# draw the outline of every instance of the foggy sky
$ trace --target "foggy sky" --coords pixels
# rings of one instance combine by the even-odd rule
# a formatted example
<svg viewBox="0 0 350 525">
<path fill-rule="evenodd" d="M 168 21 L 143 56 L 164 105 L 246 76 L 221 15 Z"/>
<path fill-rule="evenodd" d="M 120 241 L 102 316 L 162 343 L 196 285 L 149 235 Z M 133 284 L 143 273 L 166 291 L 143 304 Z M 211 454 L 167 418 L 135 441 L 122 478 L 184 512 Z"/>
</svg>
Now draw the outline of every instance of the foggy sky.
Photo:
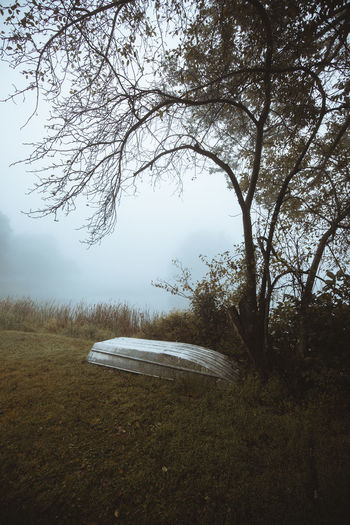
<svg viewBox="0 0 350 525">
<path fill-rule="evenodd" d="M 152 286 L 151 282 L 159 280 L 172 280 L 178 272 L 171 262 L 171 258 L 179 258 L 185 267 L 190 267 L 194 278 L 200 278 L 206 268 L 199 259 L 198 254 L 205 253 L 212 256 L 225 249 L 229 241 L 226 235 L 215 232 L 197 231 L 190 234 L 171 252 L 160 254 L 144 253 L 143 257 L 131 246 L 125 257 L 118 257 L 118 242 L 114 250 L 102 246 L 86 250 L 83 246 L 80 257 L 67 256 L 60 249 L 57 240 L 48 234 L 17 234 L 12 228 L 8 218 L 0 211 L 0 297 L 27 297 L 40 300 L 54 300 L 58 302 L 78 302 L 82 300 L 89 303 L 104 302 L 126 302 L 131 305 L 158 311 L 168 310 L 174 308 L 184 308 L 189 304 L 186 300 L 174 297 L 167 293 Z"/>
<path fill-rule="evenodd" d="M 12 162 L 25 158 L 29 152 L 22 144 L 34 141 L 43 135 L 45 111 L 35 118 L 21 130 L 33 107 L 28 99 L 24 104 L 0 104 L 2 133 L 0 144 L 0 296 L 30 296 L 34 298 L 62 301 L 112 302 L 127 302 L 132 306 L 144 307 L 159 311 L 187 307 L 186 301 L 178 299 L 150 285 L 152 280 L 163 279 L 169 281 L 177 272 L 170 262 L 176 257 L 192 269 L 195 277 L 199 278 L 205 269 L 198 259 L 199 254 L 213 256 L 227 249 L 240 238 L 240 225 L 234 196 L 227 188 L 224 176 L 220 173 L 208 174 L 199 174 L 197 180 L 184 180 L 183 195 L 176 194 L 176 187 L 167 182 L 154 190 L 146 180 L 140 184 L 137 195 L 124 198 L 118 211 L 118 221 L 115 233 L 103 240 L 101 244 L 88 249 L 80 243 L 85 234 L 79 228 L 85 221 L 84 210 L 79 207 L 75 213 L 56 222 L 51 217 L 33 220 L 21 212 L 42 206 L 40 195 L 27 192 L 33 183 L 34 175 L 28 172 L 29 167 L 22 164 L 9 167 Z M 0 88 L 0 100 L 8 93 L 12 77 L 4 64 L 0 64 L 1 83 Z"/>
<path fill-rule="evenodd" d="M 53 238 L 48 235 L 22 234 L 16 234 L 12 229 L 8 218 L 0 211 L 0 288 L 2 296 L 30 296 L 34 298 L 44 299 L 55 298 L 60 299 L 69 297 L 71 291 L 76 285 L 79 279 L 79 268 L 75 262 L 64 257 L 60 252 Z"/>
</svg>

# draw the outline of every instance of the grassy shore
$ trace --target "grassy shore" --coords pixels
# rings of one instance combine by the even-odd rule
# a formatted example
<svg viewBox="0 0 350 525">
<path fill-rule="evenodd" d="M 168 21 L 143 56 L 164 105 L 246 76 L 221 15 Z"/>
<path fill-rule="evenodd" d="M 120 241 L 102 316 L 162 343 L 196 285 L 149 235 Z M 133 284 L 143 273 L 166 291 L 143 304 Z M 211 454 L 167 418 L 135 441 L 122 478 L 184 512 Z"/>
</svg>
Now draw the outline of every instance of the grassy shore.
<svg viewBox="0 0 350 525">
<path fill-rule="evenodd" d="M 233 525 L 286 524 L 344 524 L 348 522 L 349 504 L 350 440 L 345 408 L 340 396 L 315 392 L 302 401 L 296 402 L 285 394 L 276 380 L 264 385 L 250 377 L 242 384 L 208 390 L 199 383 L 170 382 L 121 372 L 89 364 L 85 361 L 92 341 L 48 333 L 2 330 L 0 336 L 0 523 L 34 525 L 184 524 Z"/>
<path fill-rule="evenodd" d="M 0 330 L 18 330 L 32 332 L 43 332 L 83 338 L 94 340 L 105 339 L 109 337 L 130 336 L 137 334 L 147 325 L 158 318 L 157 314 L 152 314 L 146 310 L 130 306 L 125 303 L 106 303 L 88 304 L 83 302 L 77 303 L 59 304 L 54 301 L 36 301 L 29 298 L 14 299 L 9 297 L 0 299 Z"/>
</svg>

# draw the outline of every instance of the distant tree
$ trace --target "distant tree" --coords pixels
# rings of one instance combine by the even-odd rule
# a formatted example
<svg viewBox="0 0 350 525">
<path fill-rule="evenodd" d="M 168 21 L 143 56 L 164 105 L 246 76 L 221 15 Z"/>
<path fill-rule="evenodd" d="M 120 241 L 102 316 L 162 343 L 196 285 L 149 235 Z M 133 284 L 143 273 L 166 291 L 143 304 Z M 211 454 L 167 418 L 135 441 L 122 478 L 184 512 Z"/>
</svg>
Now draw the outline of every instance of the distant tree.
<svg viewBox="0 0 350 525">
<path fill-rule="evenodd" d="M 281 286 L 293 293 L 299 303 L 300 321 L 298 352 L 302 358 L 307 344 L 306 316 L 317 278 L 322 276 L 322 263 L 330 257 L 333 265 L 342 264 L 347 253 L 350 211 L 349 139 L 350 111 L 349 42 L 350 4 L 345 0 L 153 0 L 70 0 L 26 0 L 1 7 L 3 20 L 1 57 L 23 72 L 28 83 L 11 96 L 35 90 L 38 105 L 42 98 L 49 101 L 52 111 L 45 139 L 34 146 L 29 162 L 47 163 L 36 184 L 47 200 L 39 215 L 68 213 L 75 208 L 78 197 L 85 196 L 93 211 L 89 224 L 89 242 L 96 242 L 114 229 L 118 200 L 144 173 L 157 178 L 168 172 L 180 181 L 192 169 L 215 169 L 225 175 L 241 210 L 243 231 L 243 278 L 239 293 L 226 308 L 254 367 L 264 373 L 268 367 L 268 336 L 271 305 Z"/>
</svg>

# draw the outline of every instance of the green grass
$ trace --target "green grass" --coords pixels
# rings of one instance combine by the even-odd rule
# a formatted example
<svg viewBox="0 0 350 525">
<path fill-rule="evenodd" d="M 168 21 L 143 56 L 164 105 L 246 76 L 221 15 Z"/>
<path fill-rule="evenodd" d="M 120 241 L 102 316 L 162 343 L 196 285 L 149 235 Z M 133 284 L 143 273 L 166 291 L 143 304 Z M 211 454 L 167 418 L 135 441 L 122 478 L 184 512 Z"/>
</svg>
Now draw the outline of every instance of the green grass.
<svg viewBox="0 0 350 525">
<path fill-rule="evenodd" d="M 271 524 L 346 524 L 349 513 L 349 434 L 343 409 L 330 396 L 314 397 L 299 405 L 281 395 L 281 388 L 274 380 L 264 387 L 252 377 L 243 384 L 225 388 L 204 388 L 200 385 L 165 381 L 87 364 L 86 357 L 91 345 L 90 341 L 50 334 L 1 331 L 0 337 L 0 523 L 29 525 L 80 524 L 227 524 L 248 525 Z"/>
</svg>

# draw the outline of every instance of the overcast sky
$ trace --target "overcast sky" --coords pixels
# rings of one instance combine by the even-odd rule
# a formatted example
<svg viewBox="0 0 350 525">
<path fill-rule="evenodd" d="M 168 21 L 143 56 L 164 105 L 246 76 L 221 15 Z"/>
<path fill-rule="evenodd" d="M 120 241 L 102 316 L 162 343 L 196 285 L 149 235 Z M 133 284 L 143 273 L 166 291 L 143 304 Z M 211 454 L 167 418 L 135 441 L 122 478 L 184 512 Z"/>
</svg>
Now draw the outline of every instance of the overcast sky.
<svg viewBox="0 0 350 525">
<path fill-rule="evenodd" d="M 220 174 L 199 174 L 197 180 L 184 180 L 183 194 L 179 197 L 174 185 L 164 184 L 155 190 L 148 185 L 146 180 L 140 187 L 137 195 L 124 198 L 119 209 L 117 226 L 114 234 L 104 239 L 101 244 L 88 249 L 82 242 L 85 232 L 78 229 L 84 221 L 84 210 L 78 209 L 75 213 L 56 222 L 52 218 L 38 219 L 29 218 L 21 212 L 40 207 L 40 196 L 36 194 L 27 195 L 35 177 L 27 171 L 24 165 L 8 166 L 13 162 L 24 158 L 29 151 L 23 144 L 41 136 L 45 117 L 40 113 L 25 129 L 20 129 L 33 109 L 29 100 L 22 104 L 19 100 L 16 105 L 10 102 L 0 105 L 2 132 L 0 159 L 1 164 L 0 191 L 0 296 L 30 296 L 34 298 L 76 302 L 82 300 L 89 302 L 127 302 L 132 306 L 161 311 L 186 307 L 186 302 L 152 286 L 151 281 L 159 279 L 171 280 L 177 271 L 170 262 L 176 257 L 192 269 L 195 277 L 200 277 L 204 269 L 198 258 L 199 254 L 213 256 L 227 249 L 240 238 L 240 221 L 236 216 L 238 212 L 233 193 L 227 189 L 224 176 Z M 4 98 L 11 89 L 11 83 L 15 78 L 5 64 L 0 64 L 1 83 L 0 98 Z"/>
</svg>

